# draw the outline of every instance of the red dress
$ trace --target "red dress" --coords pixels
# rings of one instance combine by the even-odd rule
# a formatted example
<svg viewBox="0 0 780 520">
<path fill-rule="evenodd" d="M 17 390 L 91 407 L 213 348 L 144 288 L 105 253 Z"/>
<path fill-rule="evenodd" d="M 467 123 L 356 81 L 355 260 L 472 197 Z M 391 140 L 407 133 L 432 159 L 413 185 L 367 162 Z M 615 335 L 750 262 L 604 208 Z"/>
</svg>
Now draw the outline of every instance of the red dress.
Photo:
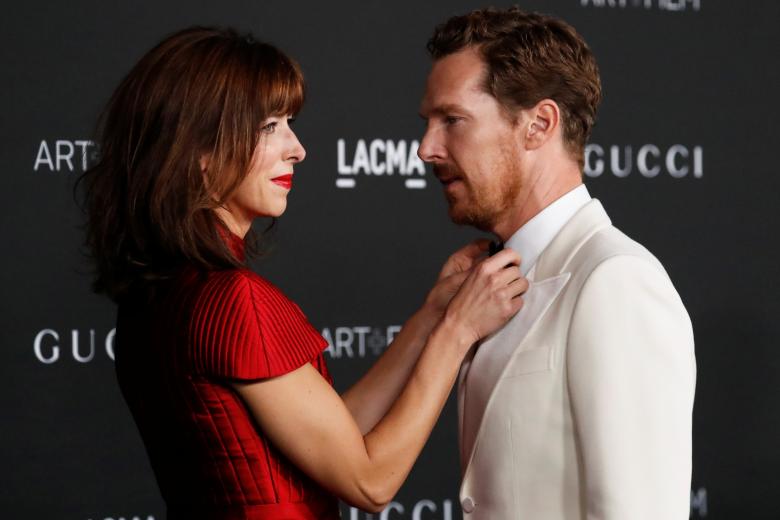
<svg viewBox="0 0 780 520">
<path fill-rule="evenodd" d="M 248 269 L 235 269 L 202 273 L 188 267 L 176 278 L 160 287 L 151 303 L 129 297 L 119 305 L 116 339 L 116 368 L 120 387 L 139 429 L 171 519 L 255 520 L 276 519 L 339 519 L 338 500 L 305 475 L 274 448 L 256 424 L 240 398 L 229 385 L 228 380 L 256 380 L 282 375 L 309 362 L 332 384 L 323 355 L 326 342 L 308 322 L 300 309 L 274 286 Z M 237 254 L 243 255 L 243 242 L 233 236 L 231 245 Z"/>
</svg>

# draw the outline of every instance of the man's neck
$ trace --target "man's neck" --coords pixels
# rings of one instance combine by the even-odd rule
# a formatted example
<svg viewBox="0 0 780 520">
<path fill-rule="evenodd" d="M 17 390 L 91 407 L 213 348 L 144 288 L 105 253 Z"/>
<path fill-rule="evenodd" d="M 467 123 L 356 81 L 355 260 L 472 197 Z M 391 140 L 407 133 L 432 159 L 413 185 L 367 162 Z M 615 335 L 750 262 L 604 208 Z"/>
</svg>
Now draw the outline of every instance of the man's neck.
<svg viewBox="0 0 780 520">
<path fill-rule="evenodd" d="M 518 197 L 517 201 L 494 226 L 492 231 L 500 240 L 504 242 L 526 223 L 555 201 L 583 183 L 579 171 L 575 176 L 570 173 L 557 175 L 547 171 L 548 175 L 539 175 L 525 194 Z M 545 178 L 553 180 L 544 182 Z"/>
</svg>

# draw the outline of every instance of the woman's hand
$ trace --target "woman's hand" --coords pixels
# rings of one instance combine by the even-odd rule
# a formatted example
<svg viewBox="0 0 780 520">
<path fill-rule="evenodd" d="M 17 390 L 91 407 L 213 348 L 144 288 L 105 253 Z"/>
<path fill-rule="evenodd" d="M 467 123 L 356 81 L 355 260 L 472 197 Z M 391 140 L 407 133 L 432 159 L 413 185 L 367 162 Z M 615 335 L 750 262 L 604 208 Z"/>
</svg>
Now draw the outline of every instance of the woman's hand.
<svg viewBox="0 0 780 520">
<path fill-rule="evenodd" d="M 490 242 L 485 239 L 477 239 L 458 250 L 449 257 L 442 268 L 435 284 L 426 297 L 425 306 L 431 315 L 435 317 L 435 322 L 442 316 L 449 303 L 464 282 L 475 265 L 484 260 L 484 254 L 487 250 Z"/>
<path fill-rule="evenodd" d="M 440 281 L 452 275 L 469 271 L 473 267 L 483 259 L 483 255 L 488 251 L 490 241 L 486 239 L 478 239 L 455 251 L 447 260 L 440 271 L 438 279 Z"/>
<path fill-rule="evenodd" d="M 472 344 L 493 332 L 502 326 L 519 311 L 523 304 L 522 294 L 528 289 L 528 281 L 523 277 L 519 267 L 521 260 L 519 255 L 514 250 L 505 249 L 491 257 L 482 261 L 472 269 L 446 309 L 444 321 L 460 330 Z"/>
</svg>

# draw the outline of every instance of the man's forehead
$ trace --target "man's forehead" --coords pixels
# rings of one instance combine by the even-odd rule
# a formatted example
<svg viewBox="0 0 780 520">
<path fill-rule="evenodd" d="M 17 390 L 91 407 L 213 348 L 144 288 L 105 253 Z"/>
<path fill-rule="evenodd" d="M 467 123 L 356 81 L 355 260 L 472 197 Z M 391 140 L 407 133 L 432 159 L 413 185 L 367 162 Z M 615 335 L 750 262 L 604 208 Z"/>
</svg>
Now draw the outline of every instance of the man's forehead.
<svg viewBox="0 0 780 520">
<path fill-rule="evenodd" d="M 483 82 L 480 77 L 470 79 L 464 78 L 454 82 L 434 83 L 428 84 L 423 98 L 420 105 L 420 112 L 424 115 L 434 115 L 455 112 L 468 112 L 470 107 L 485 101 L 484 97 L 492 97 L 484 89 Z"/>
<path fill-rule="evenodd" d="M 484 62 L 476 50 L 468 49 L 444 57 L 434 62 L 427 80 L 425 93 L 421 105 L 421 112 L 439 112 L 457 109 L 465 109 L 475 95 L 484 95 L 484 77 L 486 70 Z"/>
<path fill-rule="evenodd" d="M 429 83 L 440 83 L 460 86 L 466 88 L 475 88 L 479 86 L 484 78 L 486 71 L 486 65 L 480 54 L 473 50 L 464 50 L 441 58 L 433 63 L 428 80 Z"/>
</svg>

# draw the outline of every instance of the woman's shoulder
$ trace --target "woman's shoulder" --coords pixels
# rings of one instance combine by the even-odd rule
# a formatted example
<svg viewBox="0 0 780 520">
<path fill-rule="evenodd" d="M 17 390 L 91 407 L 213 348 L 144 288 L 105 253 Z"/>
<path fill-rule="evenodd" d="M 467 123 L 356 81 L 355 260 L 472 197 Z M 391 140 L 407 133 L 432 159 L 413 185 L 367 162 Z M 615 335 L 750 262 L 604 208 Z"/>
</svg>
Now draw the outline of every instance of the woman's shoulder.
<svg viewBox="0 0 780 520">
<path fill-rule="evenodd" d="M 233 269 L 208 273 L 203 281 L 193 310 L 189 333 L 196 363 L 203 371 L 228 377 L 253 379 L 280 375 L 310 361 L 321 353 L 327 343 L 308 321 L 301 309 L 268 280 L 248 269 Z"/>
<path fill-rule="evenodd" d="M 277 293 L 282 295 L 281 291 L 267 279 L 247 268 L 235 268 L 210 271 L 203 276 L 201 291 L 206 293 L 233 294 L 245 293 L 248 291 L 253 291 L 262 293 L 269 292 Z"/>
<path fill-rule="evenodd" d="M 247 268 L 239 268 L 206 272 L 201 274 L 194 288 L 194 309 L 197 315 L 199 310 L 208 312 L 212 308 L 228 307 L 234 309 L 245 306 L 256 312 L 275 312 L 286 311 L 295 305 L 278 287 L 265 278 Z"/>
</svg>

